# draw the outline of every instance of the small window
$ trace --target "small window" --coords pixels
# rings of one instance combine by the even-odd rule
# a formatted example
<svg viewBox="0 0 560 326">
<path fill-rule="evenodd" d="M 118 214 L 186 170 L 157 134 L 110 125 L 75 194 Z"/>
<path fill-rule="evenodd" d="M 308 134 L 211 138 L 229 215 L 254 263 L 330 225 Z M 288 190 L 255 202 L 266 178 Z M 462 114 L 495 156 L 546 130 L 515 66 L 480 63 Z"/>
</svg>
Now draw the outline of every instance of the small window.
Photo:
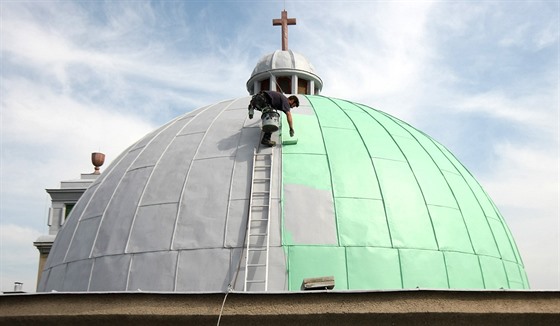
<svg viewBox="0 0 560 326">
<path fill-rule="evenodd" d="M 73 203 L 68 203 L 66 204 L 65 205 L 65 214 L 64 219 L 65 221 L 73 208 L 74 208 L 75 204 Z"/>
<path fill-rule="evenodd" d="M 261 81 L 261 85 L 260 89 L 261 91 L 270 90 L 270 80 L 268 79 Z"/>
<path fill-rule="evenodd" d="M 299 78 L 301 79 L 298 79 L 298 94 L 308 94 L 308 84 L 309 84 L 307 80 L 303 79 Z"/>
<path fill-rule="evenodd" d="M 283 93 L 291 93 L 291 77 L 278 77 L 277 79 L 277 83 L 280 89 L 277 90 Z"/>
</svg>

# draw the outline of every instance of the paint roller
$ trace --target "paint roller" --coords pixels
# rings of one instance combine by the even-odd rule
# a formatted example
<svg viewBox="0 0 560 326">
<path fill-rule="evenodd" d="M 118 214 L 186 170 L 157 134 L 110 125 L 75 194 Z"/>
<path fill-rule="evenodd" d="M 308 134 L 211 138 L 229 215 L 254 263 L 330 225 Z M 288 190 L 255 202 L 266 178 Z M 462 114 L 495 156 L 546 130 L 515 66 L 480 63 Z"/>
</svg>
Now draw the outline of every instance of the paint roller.
<svg viewBox="0 0 560 326">
<path fill-rule="evenodd" d="M 282 137 L 282 145 L 293 145 L 297 144 L 298 140 L 299 139 L 295 136 L 293 137 L 289 137 L 289 134 L 288 137 Z"/>
<path fill-rule="evenodd" d="M 282 145 L 293 145 L 297 144 L 298 140 L 297 136 L 294 135 L 292 138 L 289 133 L 290 132 L 283 132 L 281 133 Z"/>
</svg>

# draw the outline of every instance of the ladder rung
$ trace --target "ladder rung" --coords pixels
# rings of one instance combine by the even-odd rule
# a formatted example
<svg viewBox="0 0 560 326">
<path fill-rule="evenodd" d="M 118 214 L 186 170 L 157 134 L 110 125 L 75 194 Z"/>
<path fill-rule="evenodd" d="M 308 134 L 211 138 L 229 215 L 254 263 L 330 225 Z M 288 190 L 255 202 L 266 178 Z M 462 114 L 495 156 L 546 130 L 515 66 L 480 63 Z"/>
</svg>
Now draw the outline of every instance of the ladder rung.
<svg viewBox="0 0 560 326">
<path fill-rule="evenodd" d="M 267 281 L 265 280 L 247 280 L 247 283 L 264 283 Z"/>
<path fill-rule="evenodd" d="M 266 247 L 262 247 L 260 248 L 253 248 L 247 249 L 250 251 L 262 251 L 266 250 Z"/>
<path fill-rule="evenodd" d="M 251 234 L 248 236 L 266 236 L 269 234 L 265 233 L 259 233 L 255 234 Z"/>
<path fill-rule="evenodd" d="M 268 221 L 268 219 L 256 219 L 252 218 L 251 221 L 251 222 L 256 221 L 254 222 Z"/>
<path fill-rule="evenodd" d="M 270 206 L 265 204 L 263 205 L 251 205 L 251 207 L 268 207 Z"/>
<path fill-rule="evenodd" d="M 269 168 L 272 166 L 270 165 L 265 165 L 263 166 L 255 166 L 256 169 L 260 169 Z"/>
<path fill-rule="evenodd" d="M 253 194 L 268 194 L 271 192 L 267 191 L 253 191 Z"/>
<path fill-rule="evenodd" d="M 265 264 L 249 264 L 246 266 L 251 267 L 262 267 L 267 265 Z"/>
</svg>

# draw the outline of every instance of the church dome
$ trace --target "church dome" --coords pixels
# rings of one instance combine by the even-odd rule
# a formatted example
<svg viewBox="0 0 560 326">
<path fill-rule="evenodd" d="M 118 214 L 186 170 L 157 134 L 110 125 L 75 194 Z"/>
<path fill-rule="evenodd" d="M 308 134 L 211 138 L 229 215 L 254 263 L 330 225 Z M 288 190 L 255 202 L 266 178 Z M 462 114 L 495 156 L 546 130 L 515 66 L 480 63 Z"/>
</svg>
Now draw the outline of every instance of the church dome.
<svg viewBox="0 0 560 326">
<path fill-rule="evenodd" d="M 278 145 L 272 148 L 259 148 L 260 120 L 247 118 L 248 97 L 220 102 L 183 115 L 147 135 L 124 151 L 88 189 L 77 203 L 55 241 L 42 275 L 38 291 L 127 291 L 226 292 L 230 284 L 234 290 L 265 291 L 252 282 L 262 272 L 248 271 L 246 243 L 249 207 L 266 210 L 268 222 L 266 256 L 255 257 L 265 266 L 266 291 L 298 291 L 305 278 L 334 276 L 336 290 L 365 290 L 426 288 L 449 289 L 528 289 L 527 278 L 518 250 L 502 216 L 478 182 L 444 146 L 406 123 L 383 112 L 349 101 L 314 95 L 300 95 L 300 107 L 292 111 L 298 144 Z M 256 202 L 254 153 L 272 155 L 272 160 L 261 168 L 268 169 L 270 202 L 264 206 Z"/>
<path fill-rule="evenodd" d="M 276 78 L 285 76 L 290 77 L 295 76 L 299 79 L 313 82 L 314 86 L 307 94 L 318 94 L 322 88 L 323 82 L 316 73 L 312 64 L 308 61 L 306 57 L 291 50 L 277 50 L 272 53 L 264 56 L 257 63 L 247 83 L 247 88 L 250 94 L 256 93 L 255 88 L 255 83 L 260 81 L 267 80 L 272 76 Z M 284 90 L 284 93 L 303 93 L 296 91 L 294 84 L 294 89 Z"/>
</svg>

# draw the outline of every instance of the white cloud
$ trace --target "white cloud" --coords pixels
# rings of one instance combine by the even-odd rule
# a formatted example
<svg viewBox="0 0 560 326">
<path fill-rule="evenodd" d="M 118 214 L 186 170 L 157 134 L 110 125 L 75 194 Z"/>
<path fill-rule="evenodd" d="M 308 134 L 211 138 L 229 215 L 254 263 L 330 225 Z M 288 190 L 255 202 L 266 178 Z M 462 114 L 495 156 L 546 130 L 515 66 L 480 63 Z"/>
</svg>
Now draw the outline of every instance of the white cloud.
<svg viewBox="0 0 560 326">
<path fill-rule="evenodd" d="M 70 97 L 60 94 L 53 93 L 51 89 L 40 84 L 18 79 L 9 79 L 4 81 L 2 105 L 3 109 L 3 135 L 8 141 L 5 145 L 19 145 L 48 146 L 58 154 L 76 152 L 83 148 L 105 148 L 110 151 L 114 148 L 123 149 L 155 127 L 133 115 L 127 115 L 120 113 L 120 107 L 101 107 L 95 103 L 81 103 Z"/>
<path fill-rule="evenodd" d="M 76 96 L 81 92 L 88 97 L 98 93 L 109 102 L 121 102 L 126 109 L 141 104 L 136 110 L 147 114 L 149 119 L 158 119 L 153 116 L 169 103 L 177 105 L 181 103 L 204 105 L 199 101 L 210 93 L 221 99 L 243 91 L 247 72 L 250 68 L 246 58 L 240 62 L 241 53 L 212 53 L 202 54 L 194 47 L 181 52 L 177 50 L 177 40 L 166 37 L 147 39 L 155 33 L 155 26 L 149 22 L 154 20 L 152 9 L 145 5 L 140 8 L 127 7 L 107 10 L 108 25 L 99 26 L 93 22 L 86 12 L 67 10 L 85 19 L 75 21 L 71 29 L 63 29 L 68 23 L 59 20 L 49 21 L 22 19 L 17 15 L 4 14 L 2 50 L 5 54 L 4 64 L 13 64 L 38 74 L 44 84 L 49 83 L 55 90 L 59 88 L 64 94 Z M 143 88 L 142 97 L 151 99 L 147 103 L 131 98 L 131 94 L 137 94 L 137 88 Z M 226 88 L 215 86 L 222 83 L 238 86 Z M 177 25 L 171 24 L 170 29 L 175 29 Z M 77 86 L 87 90 L 76 90 Z M 197 40 L 191 40 L 196 45 Z"/>
<path fill-rule="evenodd" d="M 296 28 L 296 40 L 301 36 L 304 40 L 299 43 L 302 48 L 294 49 L 309 58 L 324 82 L 323 95 L 348 99 L 382 109 L 404 120 L 411 120 L 418 105 L 425 93 L 425 85 L 430 76 L 427 75 L 435 54 L 432 49 L 429 31 L 430 17 L 434 2 L 407 3 L 395 2 L 390 3 L 362 2 L 350 4 L 339 2 L 313 2 L 305 3 L 301 12 L 303 23 Z"/>
<path fill-rule="evenodd" d="M 328 25 L 341 25 L 347 28 L 323 29 L 314 30 L 316 25 L 320 25 L 325 18 L 318 12 L 316 17 L 311 17 L 308 30 L 319 34 L 321 47 L 306 49 L 313 54 L 309 56 L 318 68 L 325 70 L 324 80 L 331 82 L 325 84 L 325 91 L 334 94 L 353 94 L 358 97 L 370 96 L 374 94 L 388 95 L 407 89 L 409 85 L 417 82 L 424 63 L 431 54 L 426 41 L 426 20 L 431 6 L 430 3 L 423 2 L 407 6 L 392 4 L 382 8 L 374 5 L 366 6 L 347 7 L 339 11 L 338 15 L 327 18 L 335 20 Z M 320 55 L 319 52 L 327 51 L 329 55 Z M 383 26 L 391 26 L 390 31 Z"/>
<path fill-rule="evenodd" d="M 453 108 L 460 112 L 476 113 L 481 112 L 493 117 L 525 125 L 532 128 L 540 128 L 540 132 L 552 133 L 558 127 L 558 111 L 554 106 L 553 99 L 555 94 L 545 94 L 548 92 L 543 90 L 536 94 L 532 94 L 525 96 L 518 97 L 517 95 L 505 94 L 501 91 L 488 92 L 470 95 L 455 99 Z"/>
<path fill-rule="evenodd" d="M 70 97 L 52 92 L 51 88 L 24 79 L 2 79 L 2 128 L 1 165 L 0 171 L 2 206 L 2 223 L 18 223 L 39 227 L 45 220 L 45 188 L 58 188 L 60 180 L 77 179 L 81 173 L 90 173 L 94 171 L 90 159 L 90 152 L 100 151 L 106 154 L 106 162 L 102 169 L 106 168 L 122 151 L 154 128 L 155 126 L 134 116 L 121 113 L 118 107 L 105 107 L 100 104 L 78 102 Z"/>
<path fill-rule="evenodd" d="M 496 148 L 498 159 L 495 163 L 494 173 L 481 180 L 482 184 L 498 206 L 511 229 L 518 246 L 527 271 L 532 288 L 541 289 L 560 289 L 559 271 L 560 261 L 560 242 L 559 233 L 560 229 L 559 190 L 559 169 L 560 163 L 557 146 L 555 153 L 550 153 L 549 149 L 530 148 L 512 144 L 502 144 Z"/>
<path fill-rule="evenodd" d="M 534 43 L 538 49 L 540 49 L 551 46 L 558 42 L 560 32 L 558 28 L 558 23 L 550 22 L 545 29 L 538 31 L 536 35 L 532 38 Z"/>
<path fill-rule="evenodd" d="M 23 290 L 27 292 L 34 292 L 36 288 L 38 264 L 39 260 L 39 251 L 31 244 L 40 236 L 40 232 L 36 230 L 12 224 L 0 224 L 0 245 L 2 249 L 0 252 L 0 282 L 2 291 L 13 291 L 14 287 L 14 282 L 20 282 L 24 283 Z"/>
<path fill-rule="evenodd" d="M 510 207 L 523 207 L 545 212 L 551 218 L 558 217 L 558 168 L 560 161 L 557 148 L 555 153 L 550 153 L 548 148 L 540 148 L 524 147 L 512 144 L 502 144 L 496 147 L 498 161 L 494 161 L 495 169 L 493 174 L 486 177 L 485 184 L 494 199 L 501 203 Z"/>
</svg>

